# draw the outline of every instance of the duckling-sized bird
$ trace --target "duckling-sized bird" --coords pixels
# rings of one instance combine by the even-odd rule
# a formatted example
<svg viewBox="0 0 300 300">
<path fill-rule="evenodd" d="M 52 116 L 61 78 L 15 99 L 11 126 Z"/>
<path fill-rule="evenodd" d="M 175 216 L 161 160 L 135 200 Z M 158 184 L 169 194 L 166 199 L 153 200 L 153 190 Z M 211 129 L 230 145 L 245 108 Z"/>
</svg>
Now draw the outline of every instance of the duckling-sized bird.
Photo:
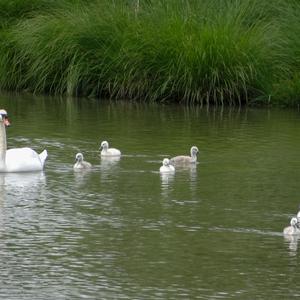
<svg viewBox="0 0 300 300">
<path fill-rule="evenodd" d="M 300 234 L 300 230 L 297 226 L 297 223 L 298 221 L 296 217 L 293 217 L 290 222 L 290 226 L 284 228 L 283 233 L 285 235 L 298 235 Z"/>
<path fill-rule="evenodd" d="M 75 157 L 75 159 L 76 163 L 74 164 L 73 168 L 77 170 L 86 170 L 91 169 L 92 166 L 90 162 L 84 161 L 84 158 L 82 153 L 77 153 Z"/>
<path fill-rule="evenodd" d="M 170 164 L 170 160 L 168 158 L 164 158 L 162 163 L 164 164 L 160 167 L 160 173 L 173 173 L 175 172 L 175 168 L 174 166 Z"/>
<path fill-rule="evenodd" d="M 197 146 L 192 146 L 190 150 L 191 156 L 183 155 L 176 156 L 170 159 L 172 165 L 178 165 L 183 164 L 181 165 L 195 164 L 197 161 L 197 155 L 199 151 Z"/>
<path fill-rule="evenodd" d="M 109 148 L 109 145 L 107 141 L 102 141 L 100 148 L 101 152 L 100 155 L 103 156 L 121 156 L 121 151 L 115 148 Z"/>
</svg>

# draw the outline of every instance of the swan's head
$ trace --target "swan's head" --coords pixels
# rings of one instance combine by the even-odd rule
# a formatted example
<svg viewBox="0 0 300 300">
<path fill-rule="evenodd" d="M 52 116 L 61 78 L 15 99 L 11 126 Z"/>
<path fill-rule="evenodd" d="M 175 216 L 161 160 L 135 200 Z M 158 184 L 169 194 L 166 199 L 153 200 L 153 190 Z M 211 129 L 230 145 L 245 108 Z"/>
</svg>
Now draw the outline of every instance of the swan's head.
<svg viewBox="0 0 300 300">
<path fill-rule="evenodd" d="M 101 143 L 100 150 L 103 149 L 108 149 L 109 145 L 107 141 L 104 141 Z"/>
<path fill-rule="evenodd" d="M 294 227 L 296 226 L 298 221 L 296 217 L 293 217 L 290 222 L 290 225 Z"/>
<path fill-rule="evenodd" d="M 75 160 L 79 162 L 83 161 L 83 154 L 81 153 L 77 153 L 75 157 Z"/>
<path fill-rule="evenodd" d="M 199 151 L 198 147 L 196 146 L 192 146 L 191 149 L 191 153 L 192 155 L 196 155 Z"/>
<path fill-rule="evenodd" d="M 164 158 L 162 163 L 163 163 L 164 166 L 169 166 L 170 164 L 170 160 L 168 158 Z"/>
<path fill-rule="evenodd" d="M 9 126 L 10 124 L 7 114 L 7 111 L 3 109 L 0 109 L 0 121 L 1 121 L 3 122 L 5 126 Z"/>
</svg>

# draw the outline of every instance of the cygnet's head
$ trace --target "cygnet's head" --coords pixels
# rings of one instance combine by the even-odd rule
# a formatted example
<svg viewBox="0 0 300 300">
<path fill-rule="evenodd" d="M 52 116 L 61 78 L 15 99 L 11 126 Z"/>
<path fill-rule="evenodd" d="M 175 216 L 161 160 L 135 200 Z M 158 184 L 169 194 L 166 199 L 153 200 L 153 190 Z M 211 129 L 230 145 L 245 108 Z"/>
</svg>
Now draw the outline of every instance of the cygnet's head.
<svg viewBox="0 0 300 300">
<path fill-rule="evenodd" d="M 163 161 L 163 165 L 165 166 L 169 166 L 170 162 L 171 161 L 167 158 L 164 158 Z"/>
<path fill-rule="evenodd" d="M 109 146 L 108 142 L 106 141 L 102 141 L 100 148 L 101 149 L 107 149 Z"/>
<path fill-rule="evenodd" d="M 290 225 L 294 227 L 295 226 L 296 226 L 298 221 L 296 217 L 293 217 L 290 222 Z"/>
<path fill-rule="evenodd" d="M 75 160 L 79 162 L 83 161 L 83 154 L 81 153 L 77 153 L 75 157 Z"/>
<path fill-rule="evenodd" d="M 193 154 L 197 154 L 199 151 L 198 147 L 196 146 L 192 146 L 191 148 L 191 152 L 192 156 Z"/>
</svg>

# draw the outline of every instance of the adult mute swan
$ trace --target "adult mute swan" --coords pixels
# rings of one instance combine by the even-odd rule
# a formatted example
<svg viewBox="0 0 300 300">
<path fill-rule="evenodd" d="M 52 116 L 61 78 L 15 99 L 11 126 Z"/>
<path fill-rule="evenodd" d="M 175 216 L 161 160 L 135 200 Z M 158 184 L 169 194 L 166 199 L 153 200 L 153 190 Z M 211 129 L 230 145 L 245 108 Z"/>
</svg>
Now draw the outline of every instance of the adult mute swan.
<svg viewBox="0 0 300 300">
<path fill-rule="evenodd" d="M 75 163 L 73 168 L 77 170 L 86 170 L 91 169 L 92 165 L 89 162 L 85 161 L 84 162 L 83 154 L 81 153 L 77 153 L 75 157 L 76 163 Z"/>
<path fill-rule="evenodd" d="M 300 230 L 297 226 L 297 223 L 298 221 L 296 217 L 293 217 L 290 222 L 290 226 L 284 228 L 283 233 L 285 235 L 298 235 L 300 234 Z"/>
<path fill-rule="evenodd" d="M 191 156 L 184 155 L 176 156 L 172 158 L 171 159 L 171 164 L 175 165 L 178 164 L 185 164 L 196 163 L 197 161 L 197 154 L 199 151 L 197 147 L 196 146 L 192 146 L 190 150 Z"/>
<path fill-rule="evenodd" d="M 43 170 L 46 158 L 47 158 L 47 151 L 45 150 L 39 154 L 32 149 L 27 147 L 25 148 L 16 148 L 7 150 L 6 131 L 6 126 L 10 125 L 8 120 L 7 113 L 4 109 L 0 109 L 0 172 L 20 172 L 39 171 Z"/>
<path fill-rule="evenodd" d="M 175 171 L 175 169 L 173 165 L 170 165 L 170 160 L 168 158 L 164 158 L 162 163 L 164 164 L 160 167 L 160 173 L 174 173 Z"/>
<path fill-rule="evenodd" d="M 101 156 L 121 156 L 121 151 L 115 148 L 109 148 L 109 145 L 107 141 L 103 141 L 101 144 L 100 148 L 101 152 Z"/>
</svg>

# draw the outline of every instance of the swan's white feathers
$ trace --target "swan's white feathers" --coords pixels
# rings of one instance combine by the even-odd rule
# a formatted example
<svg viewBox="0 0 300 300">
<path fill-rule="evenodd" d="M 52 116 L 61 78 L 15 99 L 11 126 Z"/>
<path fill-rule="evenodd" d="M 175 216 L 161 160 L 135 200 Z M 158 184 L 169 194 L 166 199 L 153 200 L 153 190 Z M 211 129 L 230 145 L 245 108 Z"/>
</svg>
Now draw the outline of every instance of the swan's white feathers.
<svg viewBox="0 0 300 300">
<path fill-rule="evenodd" d="M 6 165 L 6 172 L 20 172 L 39 171 L 43 170 L 44 166 L 47 156 L 47 151 L 45 150 L 39 155 L 37 152 L 30 148 L 26 147 L 24 148 L 20 148 L 10 149 L 6 151 L 6 157 L 5 161 Z"/>
</svg>

